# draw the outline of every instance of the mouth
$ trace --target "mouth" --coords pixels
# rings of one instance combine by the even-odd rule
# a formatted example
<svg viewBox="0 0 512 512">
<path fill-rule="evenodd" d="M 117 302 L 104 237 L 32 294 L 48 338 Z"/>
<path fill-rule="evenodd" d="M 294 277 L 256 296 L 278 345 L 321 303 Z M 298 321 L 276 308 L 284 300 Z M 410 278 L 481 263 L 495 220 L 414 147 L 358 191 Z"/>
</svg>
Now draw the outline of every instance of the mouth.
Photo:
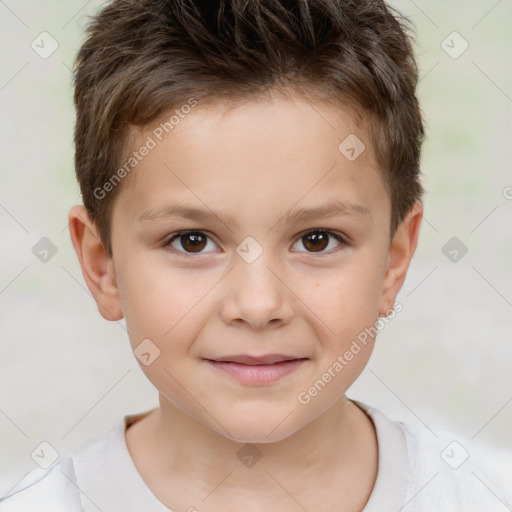
<svg viewBox="0 0 512 512">
<path fill-rule="evenodd" d="M 290 374 L 302 365 L 308 358 L 297 357 L 288 355 L 276 354 L 270 354 L 262 356 L 241 355 L 243 354 L 204 360 L 212 366 L 233 378 L 243 383 L 252 385 L 272 383 Z"/>
<path fill-rule="evenodd" d="M 208 359 L 217 362 L 229 362 L 242 364 L 249 365 L 272 365 L 272 364 L 301 359 L 306 359 L 298 357 L 288 355 L 278 354 L 270 354 L 259 356 L 254 356 L 243 354 L 237 354 L 239 355 L 226 356 L 213 359 Z"/>
</svg>

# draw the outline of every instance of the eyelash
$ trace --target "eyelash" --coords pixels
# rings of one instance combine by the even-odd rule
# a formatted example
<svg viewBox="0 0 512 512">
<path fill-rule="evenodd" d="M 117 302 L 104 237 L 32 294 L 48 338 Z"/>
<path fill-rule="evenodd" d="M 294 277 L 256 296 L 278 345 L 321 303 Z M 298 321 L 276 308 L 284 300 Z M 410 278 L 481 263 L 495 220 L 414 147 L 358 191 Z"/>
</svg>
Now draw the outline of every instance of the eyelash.
<svg viewBox="0 0 512 512">
<path fill-rule="evenodd" d="M 327 256 L 339 251 L 344 247 L 349 245 L 348 241 L 342 235 L 324 228 L 313 228 L 300 233 L 296 238 L 293 246 L 305 236 L 312 233 L 319 233 L 326 234 L 336 239 L 341 244 L 337 247 L 327 252 L 321 251 L 316 252 L 314 251 L 297 251 L 300 252 L 305 252 L 308 254 L 320 256 Z M 189 252 L 175 249 L 170 246 L 172 242 L 184 235 L 191 234 L 198 234 L 205 235 L 208 239 L 212 240 L 208 234 L 200 230 L 186 230 L 177 232 L 171 235 L 164 244 L 165 247 L 169 247 L 173 252 L 187 257 L 190 255 L 196 255 L 207 254 L 214 251 L 198 252 Z"/>
</svg>

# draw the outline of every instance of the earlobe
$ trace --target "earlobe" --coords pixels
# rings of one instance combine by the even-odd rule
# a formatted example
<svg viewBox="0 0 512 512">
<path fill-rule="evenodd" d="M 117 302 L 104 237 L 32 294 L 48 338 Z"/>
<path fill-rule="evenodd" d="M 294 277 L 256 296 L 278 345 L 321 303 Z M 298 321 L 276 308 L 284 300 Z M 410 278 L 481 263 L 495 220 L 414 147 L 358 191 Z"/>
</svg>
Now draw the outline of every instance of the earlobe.
<svg viewBox="0 0 512 512">
<path fill-rule="evenodd" d="M 68 217 L 71 240 L 79 261 L 85 281 L 96 302 L 99 312 L 105 319 L 115 321 L 123 318 L 112 258 L 108 254 L 100 240 L 96 226 L 90 219 L 84 206 L 76 205 L 69 212 Z"/>
<path fill-rule="evenodd" d="M 381 297 L 379 305 L 379 315 L 385 316 L 389 314 L 393 308 L 396 297 L 402 286 L 405 280 L 408 268 L 417 246 L 423 212 L 423 205 L 421 201 L 417 201 L 412 209 L 397 229 L 390 246 L 387 266 L 383 282 Z"/>
</svg>

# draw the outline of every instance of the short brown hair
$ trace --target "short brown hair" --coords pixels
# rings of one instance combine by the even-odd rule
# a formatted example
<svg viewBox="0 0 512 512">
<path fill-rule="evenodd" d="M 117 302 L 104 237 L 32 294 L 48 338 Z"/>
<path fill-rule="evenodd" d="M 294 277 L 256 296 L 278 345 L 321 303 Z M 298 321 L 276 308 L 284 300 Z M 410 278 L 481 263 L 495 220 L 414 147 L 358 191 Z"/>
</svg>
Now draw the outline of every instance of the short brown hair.
<svg viewBox="0 0 512 512">
<path fill-rule="evenodd" d="M 371 141 L 391 199 L 391 235 L 423 192 L 419 179 L 420 150 L 425 135 L 421 115 L 415 92 L 418 76 L 408 20 L 380 0 L 112 0 L 94 17 L 87 27 L 87 38 L 75 59 L 74 98 L 76 109 L 75 144 L 75 166 L 84 204 L 91 218 L 98 228 L 104 246 L 111 255 L 110 228 L 112 204 L 121 187 L 117 186 L 100 199 L 97 192 L 115 174 L 122 162 L 131 128 L 147 126 L 168 110 L 187 103 L 192 96 L 198 103 L 230 102 L 262 96 L 272 90 L 292 90 L 309 98 L 340 106 L 352 104 L 371 117 L 370 131 Z"/>
</svg>

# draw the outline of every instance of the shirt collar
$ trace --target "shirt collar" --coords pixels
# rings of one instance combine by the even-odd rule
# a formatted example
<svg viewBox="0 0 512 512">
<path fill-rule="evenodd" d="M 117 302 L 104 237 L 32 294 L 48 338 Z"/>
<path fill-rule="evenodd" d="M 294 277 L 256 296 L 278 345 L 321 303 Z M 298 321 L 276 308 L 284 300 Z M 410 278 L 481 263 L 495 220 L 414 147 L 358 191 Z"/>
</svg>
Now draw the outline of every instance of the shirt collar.
<svg viewBox="0 0 512 512">
<path fill-rule="evenodd" d="M 89 440 L 72 453 L 74 469 L 84 512 L 117 512 L 121 510 L 125 512 L 174 512 L 159 501 L 147 486 L 138 471 L 127 448 L 125 433 L 128 426 L 149 414 L 151 411 L 127 415 L 122 418 L 116 429 L 105 435 Z M 368 501 L 362 512 L 395 512 L 403 507 L 407 485 L 408 459 L 406 442 L 403 432 L 398 423 L 392 421 L 376 409 L 356 401 L 351 400 L 367 414 L 375 427 L 378 445 L 378 471 L 375 485 Z"/>
</svg>

